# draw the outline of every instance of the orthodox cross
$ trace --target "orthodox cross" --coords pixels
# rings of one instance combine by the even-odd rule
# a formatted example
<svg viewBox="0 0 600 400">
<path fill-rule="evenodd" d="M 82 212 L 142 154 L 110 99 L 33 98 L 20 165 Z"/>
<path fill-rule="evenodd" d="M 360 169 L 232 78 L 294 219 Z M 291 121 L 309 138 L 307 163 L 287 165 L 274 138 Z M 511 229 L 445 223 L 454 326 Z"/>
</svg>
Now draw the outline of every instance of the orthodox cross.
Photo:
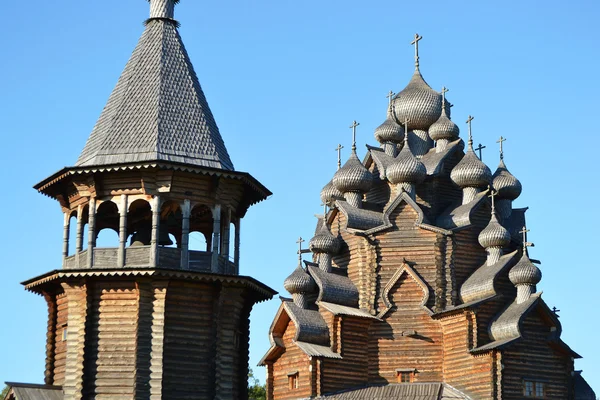
<svg viewBox="0 0 600 400">
<path fill-rule="evenodd" d="M 496 212 L 495 211 L 495 196 L 497 195 L 497 191 L 495 190 L 490 186 L 488 186 L 490 193 L 489 197 L 491 197 L 492 213 Z"/>
<path fill-rule="evenodd" d="M 387 96 L 386 97 L 388 100 L 388 106 L 391 106 L 392 100 L 392 99 L 395 94 L 394 92 L 390 90 Z"/>
<path fill-rule="evenodd" d="M 423 38 L 417 32 L 414 37 L 414 40 L 410 44 L 415 46 L 415 66 L 418 67 L 419 67 L 419 61 L 418 46 L 418 42 Z"/>
<path fill-rule="evenodd" d="M 302 247 L 302 243 L 306 242 L 305 241 L 302 237 L 298 237 L 300 238 L 295 242 L 299 245 L 299 251 L 298 251 L 300 266 L 302 262 L 302 252 L 303 254 Z"/>
<path fill-rule="evenodd" d="M 559 317 L 558 313 L 562 310 L 557 309 L 555 306 L 552 309 L 552 311 L 557 318 L 559 318 Z"/>
<path fill-rule="evenodd" d="M 482 146 L 482 144 L 480 143 L 477 148 L 473 149 L 476 151 L 479 151 L 479 158 L 482 162 L 482 150 L 486 148 L 486 146 Z"/>
<path fill-rule="evenodd" d="M 335 150 L 337 151 L 338 155 L 338 160 L 337 164 L 338 166 L 338 171 L 341 167 L 341 151 L 344 147 L 340 144 L 339 143 Z"/>
<path fill-rule="evenodd" d="M 350 127 L 352 129 L 353 135 L 352 147 L 352 151 L 356 152 L 356 127 L 360 125 L 355 119 Z"/>
<path fill-rule="evenodd" d="M 523 237 L 523 248 L 524 252 L 526 252 L 527 248 L 533 246 L 533 243 L 529 242 L 527 242 L 527 233 L 531 231 L 529 230 L 524 226 L 523 229 L 518 233 L 521 233 Z"/>
<path fill-rule="evenodd" d="M 445 110 L 446 105 L 445 92 L 446 94 L 449 90 L 445 87 L 444 86 L 441 90 L 442 100 L 442 109 Z"/>
<path fill-rule="evenodd" d="M 404 124 L 405 134 L 404 140 L 407 145 L 408 142 L 408 124 L 410 121 L 410 119 L 409 118 L 405 118 Z"/>
<path fill-rule="evenodd" d="M 472 150 L 472 142 L 473 144 L 472 136 L 471 122 L 475 118 L 470 115 L 469 115 L 467 120 L 466 122 L 468 125 L 469 144 Z"/>
<path fill-rule="evenodd" d="M 502 136 L 501 136 L 499 140 L 495 143 L 499 143 L 500 145 L 500 158 L 502 161 L 504 157 L 503 154 L 503 142 L 507 140 L 507 139 Z"/>
</svg>

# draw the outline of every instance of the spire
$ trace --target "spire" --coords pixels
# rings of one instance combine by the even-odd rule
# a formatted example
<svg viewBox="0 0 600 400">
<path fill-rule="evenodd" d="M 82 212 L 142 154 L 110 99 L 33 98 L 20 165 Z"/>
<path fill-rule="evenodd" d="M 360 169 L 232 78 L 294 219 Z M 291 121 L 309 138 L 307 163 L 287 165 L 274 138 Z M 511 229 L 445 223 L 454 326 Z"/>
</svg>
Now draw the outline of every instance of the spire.
<svg viewBox="0 0 600 400">
<path fill-rule="evenodd" d="M 350 127 L 350 129 L 352 129 L 353 138 L 352 141 L 352 152 L 355 153 L 356 153 L 356 127 L 360 125 L 355 119 Z"/>
<path fill-rule="evenodd" d="M 176 0 L 150 0 L 150 18 L 134 51 L 106 104 L 77 162 L 76 166 L 91 166 L 145 162 L 174 162 L 200 167 L 235 170 L 191 62 L 172 17 Z"/>
<path fill-rule="evenodd" d="M 158 18 L 159 19 L 174 19 L 174 10 L 175 4 L 179 2 L 179 0 L 149 0 L 150 4 L 150 19 Z"/>
<path fill-rule="evenodd" d="M 338 154 L 337 169 L 339 170 L 341 167 L 341 151 L 344 147 L 340 144 L 338 144 L 338 145 L 335 150 L 336 150 Z"/>
<path fill-rule="evenodd" d="M 419 70 L 419 55 L 418 48 L 419 44 L 417 43 L 423 38 L 417 33 L 415 33 L 414 39 L 411 43 L 411 45 L 414 45 L 415 49 L 415 69 Z"/>
</svg>

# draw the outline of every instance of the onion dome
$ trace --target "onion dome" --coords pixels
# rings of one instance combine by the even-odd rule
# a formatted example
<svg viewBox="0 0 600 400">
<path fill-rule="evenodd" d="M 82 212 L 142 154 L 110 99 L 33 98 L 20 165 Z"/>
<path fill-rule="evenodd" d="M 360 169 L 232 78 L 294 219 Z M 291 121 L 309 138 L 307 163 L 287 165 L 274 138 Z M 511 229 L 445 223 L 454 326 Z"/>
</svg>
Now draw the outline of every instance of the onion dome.
<svg viewBox="0 0 600 400">
<path fill-rule="evenodd" d="M 360 192 L 364 193 L 370 190 L 373 179 L 372 174 L 369 172 L 358 158 L 353 147 L 353 150 L 348 160 L 335 174 L 333 178 L 333 185 L 340 193 L 355 192 Z"/>
<path fill-rule="evenodd" d="M 284 282 L 284 287 L 290 294 L 309 293 L 316 289 L 316 284 L 313 278 L 303 269 L 301 265 L 298 265 L 291 275 L 286 278 Z"/>
<path fill-rule="evenodd" d="M 375 138 L 378 142 L 382 144 L 387 143 L 402 143 L 405 134 L 404 130 L 402 126 L 393 121 L 390 108 L 387 118 L 380 126 L 378 126 L 375 130 L 374 134 Z"/>
<path fill-rule="evenodd" d="M 389 168 L 386 173 L 388 179 L 392 184 L 407 183 L 415 184 L 420 183 L 425 179 L 427 172 L 423 163 L 414 156 L 406 139 L 405 138 L 405 143 L 402 149 L 392 165 Z"/>
<path fill-rule="evenodd" d="M 418 68 L 417 68 L 412 78 L 407 86 L 399 93 L 395 97 L 393 103 L 393 108 L 394 118 L 398 121 L 410 120 L 412 129 L 428 130 L 430 126 L 438 120 L 442 111 L 442 99 L 439 93 L 431 88 L 424 80 Z"/>
<path fill-rule="evenodd" d="M 446 113 L 446 107 L 442 107 L 442 112 L 440 116 L 436 122 L 431 125 L 428 132 L 431 138 L 435 141 L 445 139 L 450 141 L 455 140 L 459 137 L 459 127 L 452 121 L 448 117 Z"/>
<path fill-rule="evenodd" d="M 509 275 L 509 279 L 515 286 L 520 285 L 537 285 L 541 280 L 542 274 L 539 268 L 533 264 L 525 252 L 517 264 L 510 270 Z"/>
<path fill-rule="evenodd" d="M 498 193 L 498 198 L 501 199 L 515 200 L 521 194 L 522 186 L 518 179 L 508 171 L 502 158 L 500 163 L 492 178 L 492 186 Z"/>
<path fill-rule="evenodd" d="M 334 185 L 332 180 L 325 185 L 321 191 L 320 196 L 321 200 L 324 204 L 328 204 L 334 201 L 344 199 L 343 195 Z"/>
<path fill-rule="evenodd" d="M 495 247 L 500 248 L 505 247 L 509 245 L 511 240 L 511 236 L 507 229 L 502 226 L 497 220 L 495 210 L 493 210 L 490 222 L 480 233 L 478 237 L 478 240 L 482 247 L 487 248 Z"/>
<path fill-rule="evenodd" d="M 309 248 L 313 253 L 317 253 L 336 254 L 340 250 L 341 244 L 339 239 L 332 234 L 324 222 L 322 228 L 318 232 L 309 242 Z"/>
<path fill-rule="evenodd" d="M 492 176 L 490 169 L 479 159 L 473 150 L 472 145 L 472 141 L 469 141 L 469 149 L 462 159 L 453 169 L 450 176 L 453 182 L 462 188 L 469 187 L 475 187 L 484 188 L 488 186 L 491 180 Z"/>
</svg>

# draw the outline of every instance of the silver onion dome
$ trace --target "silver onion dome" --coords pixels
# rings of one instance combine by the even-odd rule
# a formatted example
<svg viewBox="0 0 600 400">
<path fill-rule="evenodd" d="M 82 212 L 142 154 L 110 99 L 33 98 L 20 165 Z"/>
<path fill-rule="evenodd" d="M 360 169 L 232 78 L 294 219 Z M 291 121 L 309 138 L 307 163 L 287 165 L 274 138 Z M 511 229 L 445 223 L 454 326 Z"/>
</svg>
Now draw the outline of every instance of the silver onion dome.
<svg viewBox="0 0 600 400">
<path fill-rule="evenodd" d="M 533 264 L 525 252 L 518 263 L 510 270 L 509 275 L 509 279 L 515 286 L 520 285 L 537 285 L 541 280 L 542 274 L 539 268 Z"/>
<path fill-rule="evenodd" d="M 394 98 L 393 103 L 393 113 L 396 121 L 403 121 L 408 118 L 411 122 L 411 129 L 428 130 L 431 125 L 438 120 L 442 111 L 442 98 L 440 94 L 429 86 L 423 78 L 418 68 L 417 68 L 408 85 L 399 93 Z M 449 110 L 447 115 L 450 116 Z"/>
<path fill-rule="evenodd" d="M 391 114 L 388 111 L 388 116 L 386 120 L 379 126 L 375 129 L 374 136 L 377 141 L 382 144 L 387 143 L 402 143 L 405 134 L 404 129 L 402 126 L 393 121 Z"/>
<path fill-rule="evenodd" d="M 522 191 L 522 185 L 518 179 L 508 171 L 503 160 L 501 160 L 499 165 L 492 178 L 492 186 L 498 193 L 498 198 L 503 199 L 514 200 L 519 197 Z"/>
<path fill-rule="evenodd" d="M 438 120 L 431 125 L 429 129 L 429 134 L 431 138 L 436 141 L 444 139 L 451 141 L 456 140 L 459 136 L 460 131 L 458 126 L 452 121 L 448 117 L 446 113 L 446 108 L 444 107 L 440 116 Z"/>
<path fill-rule="evenodd" d="M 365 193 L 371 189 L 373 179 L 372 174 L 367 170 L 359 159 L 353 150 L 347 162 L 335 173 L 333 180 L 333 185 L 340 193 L 355 192 Z"/>
<path fill-rule="evenodd" d="M 316 289 L 316 284 L 313 278 L 303 269 L 301 265 L 298 265 L 291 275 L 286 278 L 284 282 L 284 287 L 290 294 L 309 293 Z"/>
<path fill-rule="evenodd" d="M 455 166 L 451 172 L 451 177 L 452 181 L 462 188 L 469 187 L 485 188 L 489 185 L 492 177 L 490 169 L 477 157 L 470 144 L 467 152 L 460 162 Z"/>
<path fill-rule="evenodd" d="M 414 156 L 406 139 L 404 146 L 393 163 L 386 172 L 387 179 L 393 184 L 406 183 L 418 184 L 422 182 L 425 178 L 427 174 L 424 164 Z"/>
<path fill-rule="evenodd" d="M 332 180 L 325 185 L 321 191 L 320 195 L 321 201 L 325 204 L 329 204 L 337 200 L 343 200 L 344 198 L 343 194 L 335 187 Z"/>
<path fill-rule="evenodd" d="M 478 237 L 478 240 L 482 247 L 487 248 L 495 247 L 500 248 L 505 247 L 509 245 L 511 240 L 511 236 L 507 229 L 502 226 L 498 221 L 496 217 L 495 211 L 493 211 L 490 221 L 486 228 L 481 231 Z"/>
<path fill-rule="evenodd" d="M 309 248 L 313 253 L 317 253 L 336 254 L 340 250 L 341 244 L 339 239 L 332 234 L 324 222 L 322 227 L 313 238 L 309 241 Z"/>
</svg>

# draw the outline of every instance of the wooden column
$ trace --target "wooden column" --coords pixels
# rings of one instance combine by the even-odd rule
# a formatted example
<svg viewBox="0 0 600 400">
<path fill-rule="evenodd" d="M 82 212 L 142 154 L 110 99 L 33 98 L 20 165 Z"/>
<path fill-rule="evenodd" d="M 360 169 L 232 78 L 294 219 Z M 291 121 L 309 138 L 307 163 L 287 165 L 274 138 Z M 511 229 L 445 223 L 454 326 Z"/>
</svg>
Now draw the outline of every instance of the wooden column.
<svg viewBox="0 0 600 400">
<path fill-rule="evenodd" d="M 189 269 L 189 237 L 190 221 L 191 205 L 190 200 L 186 199 L 183 203 L 182 212 L 182 221 L 181 248 L 181 263 L 180 267 L 185 270 Z"/>
<path fill-rule="evenodd" d="M 64 213 L 63 229 L 63 248 L 62 252 L 63 264 L 63 268 L 65 265 L 66 259 L 68 255 L 69 251 L 69 246 L 70 224 L 70 211 L 68 211 Z"/>
<path fill-rule="evenodd" d="M 160 198 L 157 194 L 152 201 L 152 222 L 151 241 L 151 245 L 150 258 L 149 263 L 151 267 L 157 267 L 159 259 L 158 250 L 159 233 L 160 225 Z"/>
<path fill-rule="evenodd" d="M 90 198 L 89 204 L 88 227 L 88 239 L 87 262 L 87 267 L 92 269 L 94 261 L 93 253 L 96 245 L 95 223 L 96 207 L 96 198 Z"/>
<path fill-rule="evenodd" d="M 241 219 L 237 217 L 236 222 L 235 236 L 234 241 L 235 239 L 234 248 L 234 262 L 236 269 L 236 274 L 239 274 L 240 260 L 240 235 Z"/>
<path fill-rule="evenodd" d="M 220 241 L 221 219 L 221 205 L 218 204 L 213 207 L 213 231 L 212 248 L 211 271 L 214 273 L 220 273 L 219 264 L 219 247 Z"/>
<path fill-rule="evenodd" d="M 125 258 L 126 256 L 125 251 L 127 236 L 127 225 L 128 203 L 128 195 L 121 195 L 121 201 L 119 209 L 120 215 L 119 238 L 119 244 L 117 264 L 118 268 L 123 268 L 125 265 Z"/>
<path fill-rule="evenodd" d="M 85 333 L 86 319 L 88 310 L 87 291 L 87 287 L 85 283 L 65 283 L 61 284 L 67 297 L 68 308 L 66 357 L 65 362 L 65 380 L 62 387 L 64 395 L 64 400 L 76 400 L 83 399 L 83 381 L 84 359 Z"/>
<path fill-rule="evenodd" d="M 80 257 L 79 253 L 83 250 L 83 220 L 82 216 L 83 212 L 83 206 L 79 205 L 77 212 L 77 220 L 76 243 L 76 248 L 75 253 L 76 263 L 77 267 L 80 267 Z"/>
<path fill-rule="evenodd" d="M 221 252 L 224 257 L 229 260 L 230 235 L 231 212 L 231 208 L 227 208 L 225 215 L 225 219 L 223 223 L 223 228 L 222 247 Z"/>
<path fill-rule="evenodd" d="M 47 331 L 46 340 L 46 357 L 44 379 L 44 383 L 47 385 L 54 385 L 54 379 L 55 358 L 56 340 L 56 334 L 57 312 L 56 296 L 47 292 L 43 292 L 43 295 L 47 303 L 48 311 Z"/>
</svg>

